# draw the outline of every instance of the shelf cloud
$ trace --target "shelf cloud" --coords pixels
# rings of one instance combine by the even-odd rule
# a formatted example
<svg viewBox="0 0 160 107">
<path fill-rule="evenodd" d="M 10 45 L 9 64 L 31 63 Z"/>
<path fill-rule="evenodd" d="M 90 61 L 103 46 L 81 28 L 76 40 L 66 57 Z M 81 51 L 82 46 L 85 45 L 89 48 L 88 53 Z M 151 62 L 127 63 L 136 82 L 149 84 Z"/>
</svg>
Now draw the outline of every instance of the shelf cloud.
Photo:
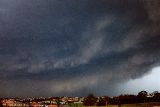
<svg viewBox="0 0 160 107">
<path fill-rule="evenodd" d="M 0 96 L 42 96 L 67 95 L 72 96 L 79 95 L 79 96 L 94 92 L 98 95 L 112 95 L 117 94 L 118 90 L 117 85 L 130 80 L 140 78 L 149 72 L 154 67 L 159 66 L 160 58 L 160 0 L 119 0 L 121 1 L 113 0 L 80 0 L 76 1 L 72 0 L 26 0 L 1 0 L 0 3 L 0 90 L 1 88 Z"/>
</svg>

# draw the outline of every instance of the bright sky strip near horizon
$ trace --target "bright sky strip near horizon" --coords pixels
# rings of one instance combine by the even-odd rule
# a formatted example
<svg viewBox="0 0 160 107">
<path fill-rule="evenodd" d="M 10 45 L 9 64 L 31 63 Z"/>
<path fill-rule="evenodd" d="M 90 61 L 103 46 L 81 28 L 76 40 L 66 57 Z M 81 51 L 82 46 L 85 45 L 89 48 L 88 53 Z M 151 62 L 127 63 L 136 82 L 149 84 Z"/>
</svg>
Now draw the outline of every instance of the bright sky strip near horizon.
<svg viewBox="0 0 160 107">
<path fill-rule="evenodd" d="M 154 68 L 150 71 L 151 72 L 147 74 L 141 78 L 136 79 L 132 80 L 129 81 L 125 83 L 121 86 L 119 87 L 123 87 L 121 89 L 121 93 L 124 94 L 136 94 L 137 96 L 138 92 L 139 92 L 143 90 L 149 92 L 147 93 L 151 93 L 155 91 L 160 91 L 160 83 L 159 85 L 160 80 L 159 75 L 160 77 L 160 67 L 156 67 Z"/>
<path fill-rule="evenodd" d="M 0 96 L 5 97 L 11 97 L 20 96 L 24 97 L 41 96 L 84 96 L 89 93 L 93 93 L 97 95 L 107 95 L 112 96 L 121 94 L 121 87 L 118 87 L 129 81 L 132 86 L 142 82 L 135 82 L 138 81 L 144 81 L 142 77 L 146 75 L 154 68 L 160 65 L 160 0 L 0 0 L 0 90 Z M 126 90 L 126 93 L 138 90 L 133 87 Z M 149 84 L 151 87 L 147 90 L 149 90 L 153 87 L 157 89 L 154 84 Z M 129 85 L 124 86 L 129 88 Z M 150 78 L 153 79 L 152 75 Z"/>
</svg>

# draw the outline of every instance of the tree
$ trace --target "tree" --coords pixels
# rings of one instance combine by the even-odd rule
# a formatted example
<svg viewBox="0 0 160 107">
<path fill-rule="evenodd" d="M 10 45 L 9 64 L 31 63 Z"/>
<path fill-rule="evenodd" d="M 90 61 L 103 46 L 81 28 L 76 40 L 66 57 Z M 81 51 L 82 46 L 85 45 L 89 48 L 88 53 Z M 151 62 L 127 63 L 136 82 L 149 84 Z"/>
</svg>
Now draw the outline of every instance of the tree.
<svg viewBox="0 0 160 107">
<path fill-rule="evenodd" d="M 104 106 L 108 105 L 111 101 L 111 98 L 107 96 L 103 96 L 105 97 L 100 97 L 97 103 L 97 106 Z"/>
<path fill-rule="evenodd" d="M 87 106 L 92 106 L 96 105 L 97 98 L 92 94 L 89 94 L 84 100 L 84 105 Z"/>
<path fill-rule="evenodd" d="M 156 91 L 152 94 L 154 94 L 153 99 L 154 101 L 159 102 L 160 100 L 160 93 L 157 91 Z"/>
<path fill-rule="evenodd" d="M 2 103 L 2 99 L 0 99 L 0 107 L 3 107 Z"/>
<path fill-rule="evenodd" d="M 57 104 L 58 107 L 60 107 L 60 98 L 58 96 L 56 100 L 55 100 Z"/>
<path fill-rule="evenodd" d="M 106 101 L 107 103 L 106 99 L 102 98 L 99 98 L 99 101 L 97 102 L 97 106 L 106 106 Z"/>
<path fill-rule="evenodd" d="M 145 102 L 148 94 L 147 91 L 143 91 L 139 92 L 137 96 L 139 101 L 141 102 Z"/>
<path fill-rule="evenodd" d="M 121 103 L 124 104 L 136 103 L 136 95 L 131 95 L 125 94 L 127 95 L 120 95 L 119 98 L 118 98 Z"/>
<path fill-rule="evenodd" d="M 141 97 L 147 97 L 148 94 L 147 91 L 142 91 L 138 93 L 138 96 Z"/>
</svg>

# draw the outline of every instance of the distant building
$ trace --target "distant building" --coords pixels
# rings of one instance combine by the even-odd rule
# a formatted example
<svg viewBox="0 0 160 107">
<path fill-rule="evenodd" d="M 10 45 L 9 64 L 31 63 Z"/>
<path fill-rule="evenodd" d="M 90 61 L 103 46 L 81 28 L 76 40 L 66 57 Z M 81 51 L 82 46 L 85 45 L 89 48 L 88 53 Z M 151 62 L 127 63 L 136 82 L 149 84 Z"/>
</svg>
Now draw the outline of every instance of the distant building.
<svg viewBox="0 0 160 107">
<path fill-rule="evenodd" d="M 25 107 L 28 107 L 30 105 L 17 101 L 16 101 L 13 99 L 5 99 L 3 100 L 2 101 L 2 105 L 5 106 L 12 106 L 23 107 L 21 106 Z"/>
</svg>

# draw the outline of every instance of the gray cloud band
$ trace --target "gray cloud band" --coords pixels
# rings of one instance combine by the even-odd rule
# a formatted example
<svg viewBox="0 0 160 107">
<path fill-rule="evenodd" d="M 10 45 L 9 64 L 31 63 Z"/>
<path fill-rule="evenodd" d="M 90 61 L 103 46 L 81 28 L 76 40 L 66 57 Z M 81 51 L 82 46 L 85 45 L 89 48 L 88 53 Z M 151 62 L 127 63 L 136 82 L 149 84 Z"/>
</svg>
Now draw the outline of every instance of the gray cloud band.
<svg viewBox="0 0 160 107">
<path fill-rule="evenodd" d="M 77 95 L 85 94 L 88 92 L 93 91 L 100 95 L 104 90 L 110 90 L 109 87 L 115 88 L 114 87 L 117 83 L 140 77 L 146 74 L 152 68 L 159 65 L 160 42 L 159 27 L 160 18 L 159 14 L 160 12 L 159 0 L 137 0 L 133 1 L 129 0 L 124 0 L 120 2 L 105 0 L 92 0 L 92 2 L 88 0 L 76 2 L 72 0 L 64 1 L 31 1 L 17 0 L 17 2 L 6 0 L 1 0 L 0 4 L 4 4 L 0 8 L 0 34 L 0 78 L 1 76 L 0 86 L 4 91 L 0 95 L 5 96 L 13 96 L 18 95 L 22 96 L 31 95 L 41 96 L 42 91 L 48 95 L 72 94 Z M 14 87 L 16 83 L 18 87 Z M 105 92 L 107 94 L 111 94 L 106 91 Z M 96 87 L 103 87 L 100 89 Z M 22 89 L 26 94 L 21 91 Z M 8 2 L 13 2 L 12 4 Z"/>
</svg>

